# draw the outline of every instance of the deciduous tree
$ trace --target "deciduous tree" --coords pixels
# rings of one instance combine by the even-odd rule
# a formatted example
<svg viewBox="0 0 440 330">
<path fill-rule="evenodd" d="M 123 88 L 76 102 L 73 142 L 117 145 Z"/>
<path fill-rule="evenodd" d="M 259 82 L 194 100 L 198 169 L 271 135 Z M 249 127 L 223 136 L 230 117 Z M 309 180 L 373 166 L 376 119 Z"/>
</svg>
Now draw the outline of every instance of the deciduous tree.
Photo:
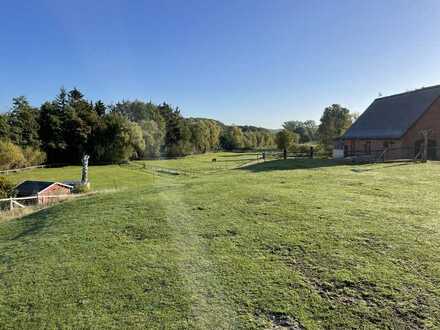
<svg viewBox="0 0 440 330">
<path fill-rule="evenodd" d="M 303 122 L 301 121 L 288 121 L 283 124 L 283 128 L 291 131 L 299 135 L 299 143 L 306 143 L 311 141 L 315 141 L 317 139 L 317 135 L 318 127 L 314 121 L 312 120 L 308 120 Z"/>
<path fill-rule="evenodd" d="M 283 158 L 287 160 L 287 151 L 294 143 L 298 141 L 298 134 L 294 133 L 289 130 L 284 129 L 282 130 L 276 134 L 276 139 L 275 139 L 278 149 L 282 150 L 283 152 Z"/>
<path fill-rule="evenodd" d="M 343 107 L 337 104 L 333 104 L 332 106 L 325 108 L 324 112 L 320 120 L 320 123 L 318 131 L 320 144 L 325 151 L 330 152 L 332 148 L 334 140 L 339 137 L 343 135 L 345 131 L 349 128 L 352 123 L 352 117 L 350 113 L 349 109 Z"/>
</svg>

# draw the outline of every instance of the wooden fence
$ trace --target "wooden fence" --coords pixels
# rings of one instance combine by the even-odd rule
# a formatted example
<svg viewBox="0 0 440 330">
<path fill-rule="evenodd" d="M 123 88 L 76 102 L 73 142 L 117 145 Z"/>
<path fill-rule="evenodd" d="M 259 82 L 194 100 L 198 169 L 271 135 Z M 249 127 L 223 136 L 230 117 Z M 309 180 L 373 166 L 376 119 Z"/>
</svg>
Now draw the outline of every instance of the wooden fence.
<svg viewBox="0 0 440 330">
<path fill-rule="evenodd" d="M 45 198 L 52 199 L 50 198 L 57 199 L 65 199 L 85 196 L 87 194 L 65 194 L 63 195 L 40 195 L 42 196 L 37 195 L 25 197 L 12 197 L 8 198 L 0 199 L 0 203 L 8 203 L 8 206 L 9 210 L 13 210 L 15 208 L 24 208 L 27 206 L 26 203 L 28 201 L 36 200 L 38 203 L 39 199 Z"/>
<path fill-rule="evenodd" d="M 0 174 L 6 174 L 19 172 L 29 170 L 40 168 L 44 168 L 48 166 L 46 165 L 35 165 L 37 166 L 33 166 L 22 168 L 12 169 L 4 170 L 0 171 Z"/>
</svg>

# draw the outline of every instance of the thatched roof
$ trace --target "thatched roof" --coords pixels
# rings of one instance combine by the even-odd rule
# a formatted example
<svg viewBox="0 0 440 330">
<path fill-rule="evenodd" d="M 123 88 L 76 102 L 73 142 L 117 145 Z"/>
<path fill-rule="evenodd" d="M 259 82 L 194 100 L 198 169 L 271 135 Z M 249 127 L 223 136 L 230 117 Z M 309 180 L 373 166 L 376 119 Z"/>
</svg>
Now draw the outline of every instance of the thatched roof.
<svg viewBox="0 0 440 330">
<path fill-rule="evenodd" d="M 412 125 L 418 120 L 440 95 L 440 85 L 437 85 L 412 91 L 376 99 L 348 130 L 342 137 L 342 139 L 400 139 Z"/>
</svg>

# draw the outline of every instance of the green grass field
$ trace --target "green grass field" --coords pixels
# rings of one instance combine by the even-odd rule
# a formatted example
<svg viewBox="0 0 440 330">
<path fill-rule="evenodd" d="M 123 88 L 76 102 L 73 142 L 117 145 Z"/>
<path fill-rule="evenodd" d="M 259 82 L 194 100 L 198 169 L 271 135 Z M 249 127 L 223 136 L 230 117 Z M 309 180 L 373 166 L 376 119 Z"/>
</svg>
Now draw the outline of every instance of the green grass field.
<svg viewBox="0 0 440 330">
<path fill-rule="evenodd" d="M 176 160 L 136 162 L 122 166 L 91 166 L 90 173 L 93 188 L 103 193 L 62 203 L 22 218 L 0 223 L 0 328 L 35 329 L 71 328 L 160 329 L 428 329 L 440 328 L 440 163 L 411 164 L 341 165 L 322 160 L 275 160 L 243 166 L 257 158 L 252 154 L 219 153 Z M 80 167 L 41 169 L 9 176 L 15 183 L 28 178 L 59 180 L 80 178 Z M 172 169 L 178 176 L 160 169 Z"/>
</svg>

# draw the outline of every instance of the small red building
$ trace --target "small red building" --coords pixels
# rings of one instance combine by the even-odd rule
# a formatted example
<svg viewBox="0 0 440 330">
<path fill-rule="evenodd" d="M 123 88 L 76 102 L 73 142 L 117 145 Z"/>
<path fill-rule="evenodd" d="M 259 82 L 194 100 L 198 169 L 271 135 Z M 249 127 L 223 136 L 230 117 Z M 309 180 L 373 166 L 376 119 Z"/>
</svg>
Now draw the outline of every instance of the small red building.
<svg viewBox="0 0 440 330">
<path fill-rule="evenodd" d="M 387 159 L 408 159 L 413 158 L 420 153 L 424 142 L 423 132 L 428 132 L 428 159 L 440 159 L 440 85 L 438 85 L 376 99 L 367 109 L 353 124 L 341 138 L 345 156 L 367 155 L 378 156 L 385 152 Z"/>
<path fill-rule="evenodd" d="M 72 186 L 57 182 L 33 181 L 24 181 L 15 187 L 14 189 L 16 192 L 17 197 L 26 197 L 37 196 L 37 198 L 29 200 L 28 204 L 32 203 L 47 204 L 60 199 L 57 198 L 47 196 L 67 195 L 72 193 L 73 186 Z"/>
</svg>

